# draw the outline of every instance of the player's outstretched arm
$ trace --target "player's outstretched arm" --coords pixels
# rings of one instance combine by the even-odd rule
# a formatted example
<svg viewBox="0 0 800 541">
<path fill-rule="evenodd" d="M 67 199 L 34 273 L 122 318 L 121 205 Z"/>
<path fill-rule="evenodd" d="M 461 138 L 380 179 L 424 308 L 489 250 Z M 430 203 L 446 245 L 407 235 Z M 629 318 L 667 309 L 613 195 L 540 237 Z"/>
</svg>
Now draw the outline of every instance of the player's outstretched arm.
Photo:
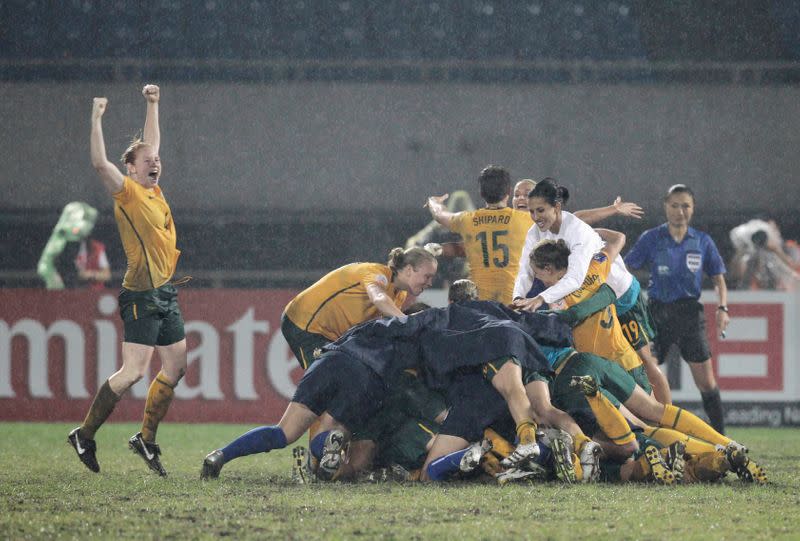
<svg viewBox="0 0 800 541">
<path fill-rule="evenodd" d="M 158 155 L 160 144 L 159 110 L 158 106 L 160 98 L 160 88 L 156 85 L 148 84 L 143 87 L 142 93 L 147 103 L 146 117 L 143 132 L 143 141 L 151 146 Z"/>
<path fill-rule="evenodd" d="M 425 207 L 427 207 L 435 221 L 444 226 L 449 228 L 451 221 L 455 214 L 447 210 L 444 203 L 448 198 L 450 194 L 446 194 L 439 196 L 432 196 L 428 198 Z"/>
<path fill-rule="evenodd" d="M 609 259 L 613 261 L 621 252 L 624 247 L 626 240 L 626 236 L 622 233 L 617 231 L 606 229 L 596 228 L 595 230 L 604 241 L 606 244 L 603 250 L 605 252 Z"/>
<path fill-rule="evenodd" d="M 612 205 L 604 207 L 575 211 L 575 216 L 587 223 L 591 225 L 613 216 L 617 215 L 624 216 L 636 219 L 641 219 L 643 215 L 643 211 L 641 207 L 635 203 L 631 202 L 625 202 L 618 196 Z"/>
<path fill-rule="evenodd" d="M 102 117 L 107 107 L 108 101 L 106 97 L 94 97 L 93 104 L 91 120 L 90 150 L 92 165 L 99 175 L 101 180 L 109 193 L 114 194 L 121 191 L 123 185 L 124 177 L 118 168 L 107 159 L 103 133 L 102 128 Z"/>
</svg>

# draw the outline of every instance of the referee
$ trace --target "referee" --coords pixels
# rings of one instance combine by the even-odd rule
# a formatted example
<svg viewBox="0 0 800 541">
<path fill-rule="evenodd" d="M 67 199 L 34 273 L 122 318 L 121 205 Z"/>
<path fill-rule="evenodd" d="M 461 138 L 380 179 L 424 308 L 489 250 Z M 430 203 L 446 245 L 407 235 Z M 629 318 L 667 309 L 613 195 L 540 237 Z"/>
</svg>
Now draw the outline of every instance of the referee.
<svg viewBox="0 0 800 541">
<path fill-rule="evenodd" d="M 712 369 L 710 348 L 707 339 L 702 305 L 699 300 L 704 272 L 713 282 L 719 298 L 716 314 L 717 331 L 723 334 L 729 322 L 724 263 L 713 240 L 708 235 L 689 226 L 694 212 L 695 203 L 693 191 L 684 184 L 677 184 L 668 189 L 664 202 L 667 223 L 644 232 L 624 259 L 629 269 L 649 269 L 650 279 L 648 291 L 649 305 L 656 330 L 655 352 L 660 362 L 664 362 L 671 346 L 676 343 L 683 358 L 688 362 L 694 380 L 701 393 L 704 408 L 712 426 L 720 433 L 724 433 L 724 419 L 719 388 Z"/>
</svg>

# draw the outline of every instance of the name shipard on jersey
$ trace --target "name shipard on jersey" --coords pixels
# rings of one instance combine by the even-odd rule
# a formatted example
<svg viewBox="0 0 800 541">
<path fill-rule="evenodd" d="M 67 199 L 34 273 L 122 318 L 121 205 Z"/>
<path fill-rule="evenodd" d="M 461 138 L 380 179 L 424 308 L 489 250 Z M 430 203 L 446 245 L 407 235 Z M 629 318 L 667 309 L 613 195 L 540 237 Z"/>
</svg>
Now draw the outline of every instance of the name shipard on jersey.
<svg viewBox="0 0 800 541">
<path fill-rule="evenodd" d="M 622 329 L 618 321 L 615 306 L 612 304 L 590 316 L 572 330 L 576 350 L 581 352 L 592 353 L 616 362 L 627 371 L 642 365 L 641 360 L 624 336 Z M 600 252 L 593 257 L 582 286 L 576 291 L 553 304 L 550 308 L 557 309 L 565 309 L 593 296 L 605 282 L 611 269 L 612 263 L 605 252 Z"/>
<path fill-rule="evenodd" d="M 380 312 L 370 300 L 366 288 L 371 284 L 379 285 L 394 302 L 398 308 L 402 307 L 407 295 L 405 291 L 398 291 L 391 282 L 392 272 L 388 266 L 375 263 L 352 263 L 331 271 L 317 282 L 296 296 L 287 306 L 285 310 L 286 317 L 298 327 L 308 332 L 323 335 L 333 342 L 353 326 L 381 316 Z"/>
<path fill-rule="evenodd" d="M 514 284 L 520 263 L 520 257 L 525 241 L 526 235 L 533 223 L 529 213 L 506 207 L 498 209 L 485 208 L 458 213 L 450 220 L 450 229 L 462 236 L 472 281 L 477 284 L 479 299 L 496 301 L 507 304 L 512 301 Z"/>
</svg>

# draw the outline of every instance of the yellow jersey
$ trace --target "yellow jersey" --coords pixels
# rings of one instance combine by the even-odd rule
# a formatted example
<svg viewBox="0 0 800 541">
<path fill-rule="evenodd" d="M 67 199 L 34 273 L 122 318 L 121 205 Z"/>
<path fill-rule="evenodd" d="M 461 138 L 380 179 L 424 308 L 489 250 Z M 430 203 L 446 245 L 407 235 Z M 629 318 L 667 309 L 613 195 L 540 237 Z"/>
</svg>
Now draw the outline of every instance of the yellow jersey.
<svg viewBox="0 0 800 541">
<path fill-rule="evenodd" d="M 398 291 L 392 282 L 392 271 L 388 266 L 374 263 L 352 263 L 332 271 L 296 296 L 287 306 L 284 312 L 287 318 L 298 327 L 308 332 L 323 335 L 333 342 L 353 326 L 381 316 L 380 312 L 370 300 L 367 291 L 367 285 L 376 284 L 385 290 L 387 295 L 393 299 L 398 308 L 402 307 L 407 295 L 405 291 Z"/>
<path fill-rule="evenodd" d="M 470 278 L 477 284 L 479 299 L 497 301 L 508 305 L 512 300 L 515 280 L 519 269 L 521 253 L 524 245 L 527 233 L 533 223 L 529 213 L 505 207 L 498 209 L 483 208 L 473 211 L 466 211 L 458 213 L 452 217 L 449 228 L 462 236 L 465 251 L 470 270 Z"/>
<path fill-rule="evenodd" d="M 170 208 L 158 186 L 147 189 L 126 175 L 123 181 L 122 190 L 114 194 L 114 213 L 127 261 L 127 268 L 123 282 L 123 287 L 136 292 L 160 287 L 170 280 L 175 271 L 180 252 L 176 247 L 177 236 Z"/>
<path fill-rule="evenodd" d="M 616 362 L 628 371 L 641 365 L 642 361 L 624 336 L 617 318 L 615 305 L 611 304 L 604 309 L 590 316 L 584 321 L 573 329 L 573 336 L 575 344 L 575 349 L 581 352 L 592 353 Z M 581 288 L 561 300 L 563 304 L 552 308 L 567 308 L 594 295 L 600 287 L 604 284 L 611 269 L 612 262 L 603 251 L 593 257 Z"/>
</svg>

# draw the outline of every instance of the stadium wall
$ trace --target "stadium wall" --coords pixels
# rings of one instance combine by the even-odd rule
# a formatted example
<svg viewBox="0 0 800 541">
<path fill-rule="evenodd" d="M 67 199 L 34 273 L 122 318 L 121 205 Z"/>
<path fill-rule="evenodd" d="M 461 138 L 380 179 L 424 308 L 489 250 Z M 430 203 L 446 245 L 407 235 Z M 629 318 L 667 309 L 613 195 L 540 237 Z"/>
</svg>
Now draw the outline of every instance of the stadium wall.
<svg viewBox="0 0 800 541">
<path fill-rule="evenodd" d="M 573 209 L 606 204 L 617 193 L 657 210 L 666 187 L 678 181 L 692 185 L 701 204 L 723 212 L 790 212 L 800 198 L 800 152 L 800 88 L 796 86 L 745 84 L 556 84 L 366 83 L 314 82 L 269 84 L 211 83 L 165 85 L 162 91 L 163 186 L 174 209 L 305 209 L 418 211 L 425 195 L 467 188 L 478 198 L 474 179 L 481 167 L 490 162 L 506 165 L 515 177 L 555 176 L 573 190 Z M 112 83 L 32 83 L 0 82 L 0 115 L 5 122 L 0 134 L 0 175 L 6 208 L 29 209 L 60 206 L 72 200 L 84 200 L 101 208 L 111 207 L 89 164 L 88 139 L 91 97 L 103 94 L 111 99 L 104 123 L 109 157 L 116 158 L 144 122 L 144 103 L 135 85 Z"/>
<path fill-rule="evenodd" d="M 71 291 L 51 292 L 29 289 L 0 289 L 0 421 L 81 421 L 98 387 L 119 367 L 121 332 L 116 297 L 111 291 Z M 265 423 L 278 421 L 302 374 L 280 331 L 280 314 L 295 290 L 189 290 L 181 291 L 181 304 L 185 315 L 190 364 L 184 381 L 175 389 L 176 396 L 168 420 L 183 422 L 224 422 Z M 726 410 L 726 423 L 733 425 L 800 425 L 800 334 L 800 293 L 732 292 L 728 294 L 731 322 L 727 339 L 711 336 L 714 365 Z M 140 421 L 150 377 L 145 378 L 116 406 L 113 421 Z M 690 373 L 680 362 L 671 378 L 677 381 L 673 394 L 675 401 L 703 413 Z M 714 328 L 715 297 L 706 293 L 704 298 L 708 328 Z M 427 291 L 423 299 L 435 305 L 445 304 L 447 295 L 442 291 Z M 149 377 L 156 375 L 159 364 L 154 358 Z"/>
</svg>

